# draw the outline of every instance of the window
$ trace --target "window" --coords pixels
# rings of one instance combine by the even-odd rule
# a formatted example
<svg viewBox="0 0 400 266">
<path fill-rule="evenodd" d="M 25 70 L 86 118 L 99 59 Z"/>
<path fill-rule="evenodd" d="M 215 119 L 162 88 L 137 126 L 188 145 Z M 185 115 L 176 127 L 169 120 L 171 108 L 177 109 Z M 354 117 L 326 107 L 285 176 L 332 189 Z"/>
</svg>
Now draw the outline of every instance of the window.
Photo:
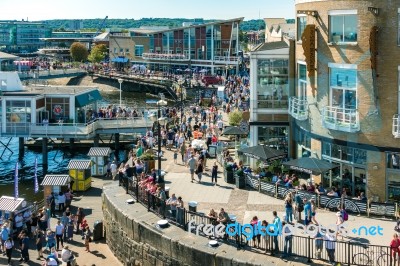
<svg viewBox="0 0 400 266">
<path fill-rule="evenodd" d="M 121 55 L 124 51 L 124 49 L 122 48 L 120 48 L 120 53 Z"/>
<path fill-rule="evenodd" d="M 179 47 L 177 47 L 176 50 L 176 54 L 181 54 L 182 52 L 181 48 Z"/>
<path fill-rule="evenodd" d="M 135 45 L 135 56 L 142 56 L 144 50 L 144 46 L 142 45 Z"/>
<path fill-rule="evenodd" d="M 330 97 L 330 107 L 336 107 L 350 109 L 357 109 L 357 74 L 356 65 L 347 65 L 335 64 L 329 63 Z"/>
<path fill-rule="evenodd" d="M 297 40 L 300 41 L 301 41 L 301 38 L 303 33 L 306 26 L 307 21 L 307 17 L 305 16 L 298 16 L 297 19 Z"/>
<path fill-rule="evenodd" d="M 117 53 L 117 49 L 118 48 L 114 47 L 113 52 L 114 54 Z"/>
<path fill-rule="evenodd" d="M 306 99 L 307 93 L 307 68 L 305 64 L 303 63 L 298 63 L 298 95 L 296 95 L 300 98 Z"/>
<path fill-rule="evenodd" d="M 126 48 L 125 51 L 128 55 L 130 51 L 129 52 L 129 48 Z"/>
<path fill-rule="evenodd" d="M 357 10 L 334 10 L 328 12 L 329 16 L 329 40 L 331 43 L 350 42 L 357 42 L 357 27 L 358 25 Z"/>
</svg>

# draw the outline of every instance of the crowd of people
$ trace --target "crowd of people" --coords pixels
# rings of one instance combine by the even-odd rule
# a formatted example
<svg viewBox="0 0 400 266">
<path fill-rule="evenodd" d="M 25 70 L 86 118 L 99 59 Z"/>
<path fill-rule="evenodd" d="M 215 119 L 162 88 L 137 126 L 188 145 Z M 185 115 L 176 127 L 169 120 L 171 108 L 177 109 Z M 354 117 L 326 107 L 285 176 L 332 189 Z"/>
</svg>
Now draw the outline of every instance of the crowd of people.
<svg viewBox="0 0 400 266">
<path fill-rule="evenodd" d="M 91 241 L 91 230 L 88 225 L 82 208 L 78 208 L 74 214 L 71 210 L 71 202 L 73 195 L 69 189 L 64 193 L 61 192 L 56 195 L 52 192 L 46 199 L 46 206 L 37 210 L 32 212 L 30 208 L 13 216 L 5 217 L 0 231 L 1 241 L 1 250 L 7 257 L 8 265 L 12 265 L 13 250 L 19 250 L 21 255 L 19 262 L 23 262 L 27 263 L 31 260 L 29 254 L 29 249 L 34 249 L 38 252 L 36 260 L 41 261 L 42 265 L 58 265 L 64 261 L 67 265 L 74 265 L 76 258 L 66 243 L 74 243 L 74 235 L 79 235 L 83 241 L 87 252 L 90 252 L 89 242 Z M 52 217 L 57 219 L 56 224 L 52 225 L 51 220 Z M 58 202 L 58 209 L 56 212 L 56 197 Z M 46 257 L 43 253 L 47 253 Z"/>
</svg>

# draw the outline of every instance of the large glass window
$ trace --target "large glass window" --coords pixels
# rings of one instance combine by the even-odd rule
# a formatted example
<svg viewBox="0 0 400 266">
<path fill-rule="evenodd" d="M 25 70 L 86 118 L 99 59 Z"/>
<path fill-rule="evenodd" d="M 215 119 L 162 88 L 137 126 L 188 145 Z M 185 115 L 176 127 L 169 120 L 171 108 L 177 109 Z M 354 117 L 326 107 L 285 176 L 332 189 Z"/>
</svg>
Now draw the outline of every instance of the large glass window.
<svg viewBox="0 0 400 266">
<path fill-rule="evenodd" d="M 306 99 L 307 93 L 307 68 L 305 64 L 298 64 L 298 95 L 297 95 L 299 98 Z"/>
<path fill-rule="evenodd" d="M 307 21 L 307 17 L 305 16 L 301 16 L 297 17 L 297 40 L 300 41 L 301 41 L 302 35 L 305 29 Z"/>
<path fill-rule="evenodd" d="M 356 10 L 336 10 L 329 12 L 329 38 L 330 42 L 334 43 L 347 42 L 357 42 L 357 33 L 358 19 Z"/>
<path fill-rule="evenodd" d="M 138 57 L 142 56 L 142 55 L 144 51 L 144 46 L 142 45 L 135 45 L 135 56 L 140 56 Z"/>
<path fill-rule="evenodd" d="M 288 76 L 288 59 L 266 59 L 262 60 L 257 60 L 257 104 L 258 108 L 288 108 L 288 99 L 289 87 Z"/>
<path fill-rule="evenodd" d="M 27 101 L 23 100 L 19 101 L 6 101 L 6 124 L 7 132 L 10 133 L 27 132 L 29 129 L 29 125 L 31 121 L 31 105 L 30 101 L 26 100 Z"/>
<path fill-rule="evenodd" d="M 343 68 L 339 68 L 334 66 L 330 66 L 330 107 L 337 107 L 349 109 L 357 109 L 357 69 L 351 69 L 352 65 L 343 65 Z"/>
<path fill-rule="evenodd" d="M 288 127 L 260 126 L 258 128 L 258 145 L 264 145 L 278 150 L 282 150 L 286 152 L 288 152 L 288 131 L 289 133 Z"/>
</svg>

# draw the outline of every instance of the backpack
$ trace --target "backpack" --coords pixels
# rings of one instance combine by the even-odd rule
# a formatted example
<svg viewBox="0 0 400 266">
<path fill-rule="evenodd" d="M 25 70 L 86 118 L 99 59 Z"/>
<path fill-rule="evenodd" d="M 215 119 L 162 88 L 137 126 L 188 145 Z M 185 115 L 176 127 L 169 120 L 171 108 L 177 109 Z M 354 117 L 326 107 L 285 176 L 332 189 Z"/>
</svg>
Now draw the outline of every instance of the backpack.
<svg viewBox="0 0 400 266">
<path fill-rule="evenodd" d="M 344 221 L 347 221 L 348 219 L 348 214 L 344 209 L 342 212 L 342 217 Z"/>
</svg>

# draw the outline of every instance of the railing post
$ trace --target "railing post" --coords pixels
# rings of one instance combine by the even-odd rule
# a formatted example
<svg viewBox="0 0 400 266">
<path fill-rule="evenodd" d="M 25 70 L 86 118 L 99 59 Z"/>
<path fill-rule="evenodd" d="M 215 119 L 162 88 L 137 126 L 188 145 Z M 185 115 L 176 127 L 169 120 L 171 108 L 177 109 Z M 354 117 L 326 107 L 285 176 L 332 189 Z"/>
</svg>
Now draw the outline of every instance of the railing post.
<svg viewBox="0 0 400 266">
<path fill-rule="evenodd" d="M 278 198 L 278 184 L 275 184 L 275 198 Z"/>
<path fill-rule="evenodd" d="M 137 181 L 136 183 L 136 187 L 135 185 L 136 191 L 135 190 L 136 195 L 136 201 L 138 204 L 139 200 L 139 186 Z"/>
<path fill-rule="evenodd" d="M 150 211 L 150 200 L 151 196 L 150 198 L 150 192 L 147 191 L 146 194 L 147 192 L 147 209 L 149 213 Z"/>
<path fill-rule="evenodd" d="M 308 257 L 307 262 L 310 263 L 311 263 L 311 238 L 312 237 L 308 236 L 307 247 L 308 245 L 307 250 L 308 251 L 307 254 L 308 252 L 307 257 Z"/>
<path fill-rule="evenodd" d="M 351 249 L 351 242 L 345 242 L 345 243 L 347 246 L 347 264 L 350 266 L 351 264 L 351 257 L 350 253 Z"/>
</svg>

